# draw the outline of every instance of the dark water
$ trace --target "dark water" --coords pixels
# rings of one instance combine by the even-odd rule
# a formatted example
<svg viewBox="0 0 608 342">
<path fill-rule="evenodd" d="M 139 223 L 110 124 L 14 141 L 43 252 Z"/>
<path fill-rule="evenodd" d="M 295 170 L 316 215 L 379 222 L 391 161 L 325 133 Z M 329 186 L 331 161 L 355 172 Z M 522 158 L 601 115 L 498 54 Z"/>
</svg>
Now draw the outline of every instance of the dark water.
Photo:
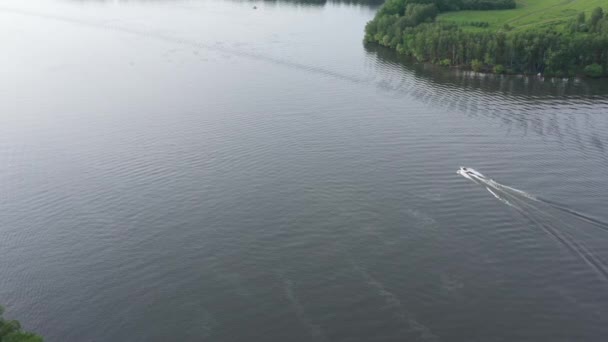
<svg viewBox="0 0 608 342">
<path fill-rule="evenodd" d="M 608 337 L 608 233 L 602 225 L 608 218 L 608 82 L 485 76 L 408 63 L 388 51 L 362 45 L 362 30 L 376 8 L 352 2 L 124 1 L 4 1 L 0 5 L 0 299 L 14 318 L 53 341 L 602 341 Z M 494 194 L 455 173 L 460 165 L 472 167 L 497 181 L 559 204 L 561 208 L 497 186 Z"/>
</svg>

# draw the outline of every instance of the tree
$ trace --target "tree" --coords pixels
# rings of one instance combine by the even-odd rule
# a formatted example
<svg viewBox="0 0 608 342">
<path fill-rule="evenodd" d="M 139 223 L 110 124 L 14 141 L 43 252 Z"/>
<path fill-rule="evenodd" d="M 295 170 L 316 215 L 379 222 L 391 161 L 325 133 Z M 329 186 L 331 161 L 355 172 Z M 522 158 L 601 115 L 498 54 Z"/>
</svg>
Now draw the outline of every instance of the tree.
<svg viewBox="0 0 608 342">
<path fill-rule="evenodd" d="M 7 320 L 2 317 L 2 315 L 4 312 L 4 308 L 0 305 L 0 342 L 43 342 L 42 337 L 30 332 L 23 331 L 19 322 L 15 320 Z"/>
<path fill-rule="evenodd" d="M 495 74 L 504 74 L 506 71 L 503 65 L 499 64 L 495 65 L 493 70 Z"/>
<path fill-rule="evenodd" d="M 593 11 L 591 15 L 590 24 L 591 29 L 595 32 L 597 28 L 599 21 L 603 19 L 604 15 L 603 9 L 600 7 L 596 7 Z"/>
<path fill-rule="evenodd" d="M 601 77 L 603 74 L 603 70 L 601 65 L 597 64 L 593 64 L 586 66 L 584 69 L 585 75 L 596 78 L 597 77 Z"/>
<path fill-rule="evenodd" d="M 471 68 L 472 66 L 473 71 L 478 72 L 480 72 L 483 67 L 483 63 L 480 61 L 476 59 L 473 59 L 471 63 Z"/>
<path fill-rule="evenodd" d="M 584 24 L 586 21 L 586 17 L 585 12 L 581 12 L 581 14 L 580 12 L 577 18 L 577 24 Z"/>
</svg>

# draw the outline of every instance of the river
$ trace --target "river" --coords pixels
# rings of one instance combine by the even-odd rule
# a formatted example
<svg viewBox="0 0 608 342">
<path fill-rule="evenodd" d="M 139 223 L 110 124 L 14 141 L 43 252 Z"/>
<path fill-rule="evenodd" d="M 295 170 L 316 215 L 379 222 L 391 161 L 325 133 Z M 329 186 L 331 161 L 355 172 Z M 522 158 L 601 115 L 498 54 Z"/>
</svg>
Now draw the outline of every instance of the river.
<svg viewBox="0 0 608 342">
<path fill-rule="evenodd" d="M 378 6 L 355 2 L 224 1 L 220 0 L 131 1 L 5 0 L 0 5 L 0 304 L 6 307 L 6 317 L 19 319 L 26 329 L 40 333 L 49 342 L 119 341 L 602 341 L 608 337 L 608 190 L 608 84 L 604 81 L 485 75 L 413 63 L 386 50 L 362 44 L 364 24 L 372 18 Z M 471 167 L 500 183 L 476 184 L 456 174 L 460 166 Z"/>
</svg>

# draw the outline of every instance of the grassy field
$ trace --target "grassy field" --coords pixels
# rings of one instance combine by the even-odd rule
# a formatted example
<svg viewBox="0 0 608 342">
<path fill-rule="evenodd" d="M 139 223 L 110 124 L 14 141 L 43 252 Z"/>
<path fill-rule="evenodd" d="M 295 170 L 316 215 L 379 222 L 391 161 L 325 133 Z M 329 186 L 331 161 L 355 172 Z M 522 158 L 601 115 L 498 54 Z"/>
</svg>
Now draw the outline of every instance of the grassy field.
<svg viewBox="0 0 608 342">
<path fill-rule="evenodd" d="M 440 15 L 437 20 L 443 22 L 453 22 L 461 24 L 473 22 L 487 22 L 490 26 L 486 28 L 481 28 L 463 25 L 463 29 L 472 31 L 493 30 L 500 28 L 507 24 L 515 30 L 522 30 L 534 28 L 541 28 L 545 26 L 559 26 L 565 24 L 581 12 L 585 12 L 588 16 L 594 8 L 599 7 L 608 8 L 608 0 L 517 0 L 517 8 L 509 10 L 479 11 L 469 11 L 447 12 Z"/>
</svg>

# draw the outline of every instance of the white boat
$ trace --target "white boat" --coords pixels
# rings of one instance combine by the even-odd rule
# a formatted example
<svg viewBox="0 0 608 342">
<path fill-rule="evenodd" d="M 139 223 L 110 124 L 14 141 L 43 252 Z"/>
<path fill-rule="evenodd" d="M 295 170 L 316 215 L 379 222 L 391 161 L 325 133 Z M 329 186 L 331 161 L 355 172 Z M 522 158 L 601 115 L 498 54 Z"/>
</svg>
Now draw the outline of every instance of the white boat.
<svg viewBox="0 0 608 342">
<path fill-rule="evenodd" d="M 474 169 L 465 167 L 460 167 L 457 173 L 468 179 L 475 181 L 476 180 L 485 180 L 486 178 L 484 175 Z"/>
</svg>

